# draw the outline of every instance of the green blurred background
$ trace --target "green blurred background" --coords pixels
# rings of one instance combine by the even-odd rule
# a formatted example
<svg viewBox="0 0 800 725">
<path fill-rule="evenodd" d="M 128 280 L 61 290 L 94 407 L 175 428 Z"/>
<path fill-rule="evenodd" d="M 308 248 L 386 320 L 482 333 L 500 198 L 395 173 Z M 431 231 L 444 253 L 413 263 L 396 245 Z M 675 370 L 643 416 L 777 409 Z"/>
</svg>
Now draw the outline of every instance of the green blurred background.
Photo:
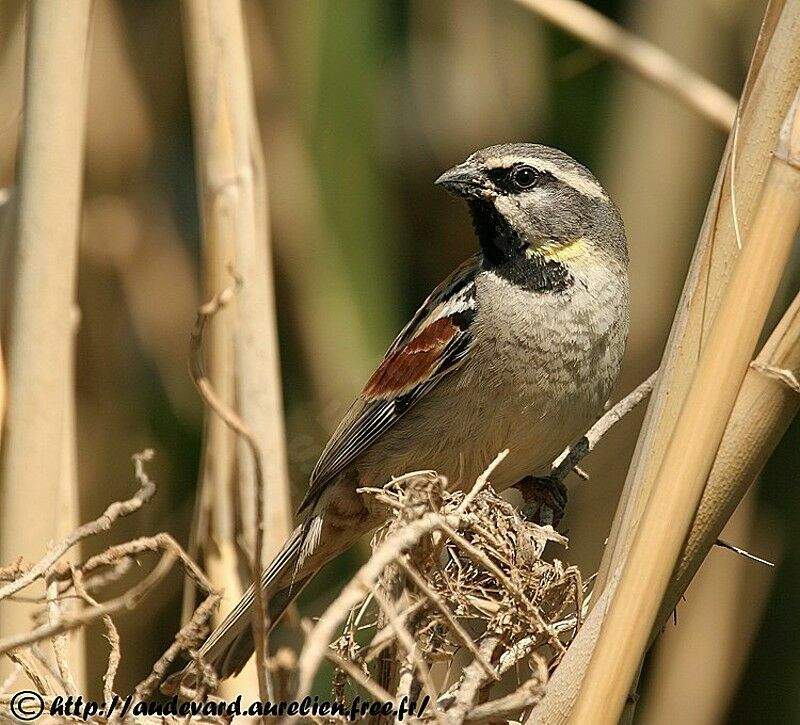
<svg viewBox="0 0 800 725">
<path fill-rule="evenodd" d="M 325 438 L 403 323 L 434 284 L 476 248 L 466 211 L 431 183 L 440 172 L 481 146 L 525 139 L 558 146 L 590 166 L 612 193 L 626 219 L 631 247 L 632 333 L 617 396 L 629 391 L 658 364 L 725 138 L 710 123 L 508 0 L 245 0 L 257 102 L 268 170 L 289 453 L 294 497 L 298 502 Z M 152 470 L 161 490 L 154 504 L 116 527 L 109 542 L 166 529 L 186 543 L 193 510 L 203 411 L 187 373 L 188 336 L 199 299 L 199 230 L 192 143 L 179 5 L 168 0 L 95 0 L 79 296 L 82 317 L 78 343 L 78 435 L 82 518 L 94 517 L 112 500 L 130 491 L 130 453 L 152 445 L 158 454 Z M 724 536 L 778 563 L 773 571 L 715 549 L 648 664 L 638 721 L 649 723 L 800 723 L 800 629 L 794 614 L 800 606 L 800 489 L 799 428 L 796 423 Z M 736 96 L 741 87 L 764 7 L 763 0 L 618 0 L 590 4 L 665 49 Z M 591 482 L 571 482 L 571 503 L 563 527 L 572 542 L 565 558 L 589 575 L 597 566 L 641 417 L 630 415 L 586 462 Z M 167 645 L 179 624 L 181 578 L 175 575 L 137 615 L 119 619 L 124 664 L 116 688 L 126 693 Z M 18 0 L 4 0 L 0 16 L 0 184 L 12 184 L 21 101 L 24 15 Z M 363 553 L 355 551 L 320 576 L 300 603 L 304 614 L 319 613 Z M 92 632 L 91 682 L 98 682 L 105 656 L 99 629 Z M 275 639 L 290 642 L 296 635 L 283 631 Z"/>
</svg>

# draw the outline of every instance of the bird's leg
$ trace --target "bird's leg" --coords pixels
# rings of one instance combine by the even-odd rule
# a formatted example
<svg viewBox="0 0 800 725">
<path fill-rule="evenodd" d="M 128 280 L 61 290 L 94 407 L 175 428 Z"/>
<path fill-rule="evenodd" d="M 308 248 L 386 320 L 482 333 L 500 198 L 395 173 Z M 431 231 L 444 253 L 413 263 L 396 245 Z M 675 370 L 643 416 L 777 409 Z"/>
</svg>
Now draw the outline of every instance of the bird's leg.
<svg viewBox="0 0 800 725">
<path fill-rule="evenodd" d="M 525 502 L 521 512 L 527 520 L 543 525 L 549 524 L 556 528 L 563 517 L 567 502 L 567 491 L 564 480 L 590 450 L 590 442 L 584 435 L 553 467 L 547 476 L 527 476 L 515 485 L 522 495 Z"/>
<path fill-rule="evenodd" d="M 567 489 L 561 478 L 552 473 L 547 476 L 526 476 L 514 486 L 522 493 L 524 504 L 521 511 L 524 518 L 529 521 L 542 525 L 551 525 L 555 527 L 559 524 L 564 514 L 567 502 Z"/>
</svg>

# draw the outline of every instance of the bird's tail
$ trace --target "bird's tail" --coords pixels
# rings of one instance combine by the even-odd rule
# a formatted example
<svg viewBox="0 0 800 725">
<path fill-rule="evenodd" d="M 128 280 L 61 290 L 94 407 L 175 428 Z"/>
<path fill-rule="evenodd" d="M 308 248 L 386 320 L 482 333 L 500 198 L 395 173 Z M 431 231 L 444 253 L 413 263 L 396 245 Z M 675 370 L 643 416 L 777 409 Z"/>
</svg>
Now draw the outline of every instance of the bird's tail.
<svg viewBox="0 0 800 725">
<path fill-rule="evenodd" d="M 255 600 L 255 591 L 252 583 L 236 606 L 210 635 L 198 653 L 205 663 L 212 665 L 221 680 L 238 674 L 255 651 L 251 623 Z M 309 571 L 299 570 L 306 552 L 308 528 L 307 523 L 297 527 L 268 567 L 262 573 L 261 582 L 268 611 L 271 629 L 318 570 Z M 193 666 L 189 666 L 166 681 L 167 689 L 179 683 L 191 684 L 194 677 Z"/>
<path fill-rule="evenodd" d="M 254 603 L 253 589 L 252 584 L 245 595 L 250 597 L 250 605 L 238 615 L 238 619 L 231 619 L 236 610 L 229 615 L 211 636 L 213 636 L 228 624 L 228 629 L 220 634 L 213 642 L 209 638 L 200 653 L 204 661 L 211 664 L 221 680 L 237 675 L 254 653 L 254 642 L 252 626 L 252 614 Z M 293 581 L 289 587 L 285 587 L 271 594 L 265 590 L 269 619 L 269 627 L 270 631 L 289 606 L 316 572 L 314 572 L 299 580 Z"/>
</svg>

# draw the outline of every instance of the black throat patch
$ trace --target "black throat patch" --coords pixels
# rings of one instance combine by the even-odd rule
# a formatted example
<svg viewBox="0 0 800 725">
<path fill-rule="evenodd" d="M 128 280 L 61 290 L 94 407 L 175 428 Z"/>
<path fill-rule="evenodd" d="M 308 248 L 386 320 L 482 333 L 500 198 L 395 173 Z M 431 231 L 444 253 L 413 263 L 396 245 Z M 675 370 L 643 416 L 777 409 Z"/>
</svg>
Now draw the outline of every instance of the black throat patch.
<svg viewBox="0 0 800 725">
<path fill-rule="evenodd" d="M 529 291 L 546 292 L 563 292 L 574 284 L 574 279 L 566 266 L 561 261 L 550 259 L 540 254 L 527 255 L 528 246 L 516 231 L 496 209 L 492 203 L 484 200 L 470 200 L 469 206 L 475 231 L 483 251 L 485 268 L 512 283 Z"/>
</svg>

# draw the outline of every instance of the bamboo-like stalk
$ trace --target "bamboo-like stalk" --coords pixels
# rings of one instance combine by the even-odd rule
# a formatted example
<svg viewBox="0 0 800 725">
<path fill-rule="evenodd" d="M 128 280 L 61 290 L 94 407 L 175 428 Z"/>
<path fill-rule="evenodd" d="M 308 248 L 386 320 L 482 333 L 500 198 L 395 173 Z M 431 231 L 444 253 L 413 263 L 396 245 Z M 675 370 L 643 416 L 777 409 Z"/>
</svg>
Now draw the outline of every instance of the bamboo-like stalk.
<svg viewBox="0 0 800 725">
<path fill-rule="evenodd" d="M 798 294 L 749 369 L 741 388 L 701 499 L 695 519 L 660 610 L 653 636 L 674 609 L 728 520 L 800 408 L 800 294 Z"/>
<path fill-rule="evenodd" d="M 790 306 L 755 360 L 751 363 L 741 387 L 719 448 L 688 537 L 674 571 L 650 636 L 650 646 L 654 643 L 666 622 L 678 606 L 685 592 L 728 521 L 772 453 L 800 408 L 800 298 L 799 294 Z M 630 723 L 635 707 L 635 698 L 629 698 L 621 723 Z"/>
<path fill-rule="evenodd" d="M 3 352 L 2 340 L 0 338 L 0 454 L 2 454 L 2 440 L 7 400 L 7 386 L 6 369 Z"/>
<path fill-rule="evenodd" d="M 577 696 L 609 603 L 612 599 L 635 531 L 694 371 L 706 333 L 718 307 L 721 291 L 728 281 L 737 251 L 737 234 L 747 240 L 757 200 L 779 128 L 800 81 L 800 49 L 795 41 L 800 31 L 800 0 L 772 0 L 767 8 L 742 98 L 739 118 L 723 158 L 665 354 L 608 541 L 594 589 L 591 613 L 550 681 L 544 700 L 532 711 L 529 722 L 566 723 Z M 772 451 L 766 440 L 757 455 L 765 457 Z M 738 482 L 726 482 L 727 486 L 738 487 Z M 735 194 L 730 183 L 735 177 Z"/>
<path fill-rule="evenodd" d="M 721 443 L 690 533 L 651 634 L 651 641 L 661 630 L 661 625 L 670 615 L 732 512 L 766 461 L 800 407 L 800 392 L 795 384 L 800 372 L 800 295 L 792 304 L 747 372 Z M 553 725 L 567 720 L 598 637 L 604 616 L 619 579 L 619 569 L 612 572 L 612 577 L 551 680 L 544 701 L 534 709 L 528 722 Z"/>
<path fill-rule="evenodd" d="M 654 486 L 635 537 L 615 597 L 611 602 L 571 718 L 572 722 L 617 723 L 643 654 L 672 572 L 695 513 L 751 355 L 787 261 L 800 221 L 800 92 L 799 88 L 768 170 L 756 216 L 716 316 Z"/>
<path fill-rule="evenodd" d="M 53 0 L 29 5 L 23 120 L 20 153 L 16 272 L 8 345 L 8 401 L 5 436 L 0 467 L 0 561 L 38 558 L 56 531 L 75 526 L 58 502 L 78 500 L 72 466 L 75 459 L 71 368 L 74 346 L 74 308 L 87 95 L 90 0 Z M 17 603 L 0 615 L 0 636 L 28 627 L 29 610 Z"/>
<path fill-rule="evenodd" d="M 800 29 L 800 0 L 772 1 L 768 7 L 743 93 L 739 117 L 722 161 L 660 369 L 661 373 L 649 405 L 595 584 L 596 604 L 612 573 L 623 563 L 682 404 L 722 293 L 729 279 L 738 250 L 738 241 L 747 239 L 769 160 L 780 127 L 800 82 L 800 47 L 796 42 Z"/>
<path fill-rule="evenodd" d="M 736 101 L 730 95 L 671 56 L 662 49 L 626 30 L 589 6 L 577 0 L 518 0 L 516 1 L 565 31 L 581 39 L 600 52 L 620 62 L 643 78 L 678 98 L 688 106 L 726 132 L 731 128 L 736 113 Z"/>
<path fill-rule="evenodd" d="M 220 624 L 242 593 L 237 545 L 236 466 L 236 435 L 219 416 L 208 411 L 204 419 L 203 446 L 198 485 L 198 493 L 189 549 L 190 556 L 203 562 L 213 586 L 226 594 L 212 619 L 214 626 Z M 207 332 L 205 342 L 208 377 L 219 399 L 230 409 L 236 409 L 234 357 L 234 340 L 237 308 L 234 300 L 229 307 L 219 310 Z M 187 67 L 192 93 L 194 119 L 202 119 L 207 112 L 201 99 L 214 71 L 212 53 L 205 52 L 209 21 L 206 5 L 197 3 L 191 15 L 184 3 Z M 207 300 L 230 284 L 230 274 L 227 268 L 235 258 L 232 234 L 220 228 L 219 219 L 202 204 L 203 224 L 203 297 Z M 205 160 L 212 156 L 210 133 L 202 133 L 196 120 L 195 140 L 197 158 L 199 199 L 205 200 L 208 171 L 204 171 Z M 257 692 L 256 673 L 249 668 L 238 677 L 220 683 L 220 696 L 225 697 L 241 692 L 251 695 Z M 185 577 L 182 621 L 189 621 L 196 604 L 197 587 L 190 577 Z M 189 34 L 202 36 L 190 42 Z"/>
<path fill-rule="evenodd" d="M 251 451 L 239 441 L 235 466 L 239 485 L 239 517 L 256 571 L 263 566 L 262 553 L 272 556 L 289 533 L 290 510 L 271 258 L 267 234 L 266 183 L 263 159 L 256 127 L 251 78 L 240 0 L 186 0 L 185 5 L 187 61 L 190 71 L 199 184 L 206 244 L 207 284 L 219 284 L 222 270 L 229 265 L 243 282 L 234 313 L 233 334 L 223 326 L 212 343 L 212 357 L 223 392 L 238 403 L 235 407 L 257 439 L 262 455 L 261 465 L 269 491 L 257 491 Z M 218 449 L 226 458 L 219 462 L 227 468 L 214 471 L 214 485 L 225 508 L 219 519 L 211 518 L 212 525 L 229 545 L 234 541 L 230 537 L 230 442 L 225 440 L 226 431 L 215 427 L 207 449 L 206 462 Z M 231 575 L 220 570 L 215 585 L 225 585 Z M 263 668 L 259 667 L 260 689 L 264 697 Z M 230 546 L 221 552 L 230 558 Z"/>
<path fill-rule="evenodd" d="M 751 565 L 730 552 L 718 550 L 707 566 L 703 566 L 695 577 L 678 612 L 678 625 L 674 626 L 670 618 L 659 630 L 663 634 L 654 652 L 648 654 L 648 682 L 657 685 L 646 687 L 635 704 L 635 715 L 647 725 L 671 725 L 690 722 L 694 725 L 716 725 L 724 721 L 748 660 L 754 639 L 761 627 L 767 597 L 776 578 L 776 569 L 767 566 Z M 764 521 L 756 512 L 758 504 L 755 496 L 749 496 L 742 502 L 726 525 L 726 538 L 768 555 L 773 562 L 777 552 L 774 539 L 758 525 Z M 629 698 L 626 711 L 633 710 L 634 703 Z"/>
</svg>

